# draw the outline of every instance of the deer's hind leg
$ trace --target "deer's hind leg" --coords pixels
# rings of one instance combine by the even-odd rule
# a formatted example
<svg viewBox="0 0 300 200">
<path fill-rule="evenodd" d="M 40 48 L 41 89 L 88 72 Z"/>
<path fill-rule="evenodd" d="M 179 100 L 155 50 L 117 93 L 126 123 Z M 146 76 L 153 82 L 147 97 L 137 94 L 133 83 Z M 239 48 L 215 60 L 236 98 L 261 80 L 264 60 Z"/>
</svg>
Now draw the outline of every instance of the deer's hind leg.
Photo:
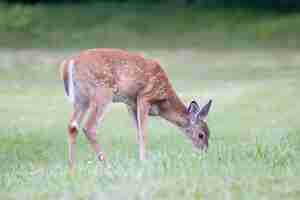
<svg viewBox="0 0 300 200">
<path fill-rule="evenodd" d="M 86 105 L 74 104 L 74 111 L 72 112 L 68 126 L 68 161 L 70 170 L 73 171 L 74 166 L 75 152 L 76 137 L 77 137 L 79 129 L 79 126 L 87 110 L 88 106 Z"/>
<path fill-rule="evenodd" d="M 96 154 L 97 158 L 101 161 L 105 160 L 104 154 L 100 145 L 97 140 L 96 136 L 96 132 L 97 124 L 100 123 L 104 116 L 105 112 L 109 105 L 112 101 L 113 95 L 113 93 L 111 89 L 105 89 L 101 88 L 97 90 L 97 92 L 94 97 L 91 101 L 89 107 L 90 112 L 86 122 L 84 126 L 83 130 L 88 141 L 90 145 Z"/>
</svg>

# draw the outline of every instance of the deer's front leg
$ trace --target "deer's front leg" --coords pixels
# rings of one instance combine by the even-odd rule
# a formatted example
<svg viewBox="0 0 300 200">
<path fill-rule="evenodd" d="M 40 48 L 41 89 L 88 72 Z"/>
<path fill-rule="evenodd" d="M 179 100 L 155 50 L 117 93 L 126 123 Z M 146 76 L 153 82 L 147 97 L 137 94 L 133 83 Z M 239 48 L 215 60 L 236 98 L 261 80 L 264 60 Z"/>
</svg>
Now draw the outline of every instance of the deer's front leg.
<svg viewBox="0 0 300 200">
<path fill-rule="evenodd" d="M 146 130 L 148 114 L 150 108 L 150 104 L 148 103 L 146 99 L 140 98 L 138 98 L 137 101 L 137 125 L 138 133 L 139 151 L 139 157 L 141 161 L 144 160 L 145 160 L 145 155 L 146 137 Z"/>
</svg>

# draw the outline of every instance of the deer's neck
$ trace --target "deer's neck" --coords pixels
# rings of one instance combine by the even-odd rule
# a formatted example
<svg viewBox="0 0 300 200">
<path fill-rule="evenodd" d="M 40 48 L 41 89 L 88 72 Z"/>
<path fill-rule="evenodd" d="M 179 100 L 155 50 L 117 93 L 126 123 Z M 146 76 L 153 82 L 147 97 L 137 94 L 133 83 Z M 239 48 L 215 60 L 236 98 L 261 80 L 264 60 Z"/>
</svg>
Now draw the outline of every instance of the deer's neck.
<svg viewBox="0 0 300 200">
<path fill-rule="evenodd" d="M 168 101 L 164 104 L 162 109 L 161 110 L 160 116 L 162 117 L 173 124 L 181 128 L 183 128 L 187 126 L 188 122 L 188 115 L 187 110 L 185 106 L 178 96 L 177 96 L 175 92 L 174 92 L 172 96 L 169 97 Z"/>
</svg>

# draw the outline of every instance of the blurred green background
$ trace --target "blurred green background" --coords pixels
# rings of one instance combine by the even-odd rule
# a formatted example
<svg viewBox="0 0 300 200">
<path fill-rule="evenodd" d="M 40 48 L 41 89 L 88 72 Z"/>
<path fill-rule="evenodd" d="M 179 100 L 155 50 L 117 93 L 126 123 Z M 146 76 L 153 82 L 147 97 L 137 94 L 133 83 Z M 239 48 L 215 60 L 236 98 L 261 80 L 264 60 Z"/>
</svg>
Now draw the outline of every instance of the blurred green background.
<svg viewBox="0 0 300 200">
<path fill-rule="evenodd" d="M 194 199 L 199 200 L 238 199 L 300 199 L 300 125 L 299 120 L 300 78 L 300 23 L 299 0 L 266 0 L 262 1 L 222 0 L 149 0 L 107 1 L 45 0 L 0 1 L 0 199 L 160 199 Z M 208 121 L 211 132 L 210 146 L 207 153 L 196 152 L 181 132 L 170 124 L 158 118 L 151 118 L 148 129 L 149 141 L 146 161 L 142 163 L 138 160 L 136 134 L 124 105 L 114 104 L 98 130 L 98 138 L 108 157 L 107 166 L 97 162 L 82 133 L 79 134 L 76 151 L 76 174 L 72 177 L 68 176 L 67 159 L 67 123 L 72 107 L 64 96 L 63 86 L 59 76 L 58 64 L 65 58 L 87 48 L 122 48 L 159 60 L 180 98 L 187 104 L 194 99 L 202 103 L 211 97 L 214 101 Z"/>
<path fill-rule="evenodd" d="M 0 43 L 1 47 L 24 48 L 89 48 L 103 46 L 126 48 L 242 48 L 264 47 L 283 48 L 298 48 L 300 44 L 298 38 L 300 31 L 299 25 L 300 17 L 297 11 L 299 7 L 299 2 L 290 0 L 284 1 L 243 1 L 239 0 L 191 1 L 163 1 L 156 3 L 146 0 L 135 3 L 128 1 L 122 3 L 115 1 L 106 2 L 93 0 L 91 4 L 84 1 L 46 1 L 27 1 L 23 1 L 1 1 L 0 6 Z M 28 2 L 23 4 L 20 2 Z"/>
</svg>

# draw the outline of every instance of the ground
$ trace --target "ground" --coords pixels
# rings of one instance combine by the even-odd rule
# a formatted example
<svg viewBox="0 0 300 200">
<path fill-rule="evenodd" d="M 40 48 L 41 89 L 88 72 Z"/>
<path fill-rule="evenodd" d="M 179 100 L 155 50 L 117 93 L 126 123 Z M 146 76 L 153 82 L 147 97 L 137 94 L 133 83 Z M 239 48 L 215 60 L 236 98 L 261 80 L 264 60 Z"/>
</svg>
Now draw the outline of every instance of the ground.
<svg viewBox="0 0 300 200">
<path fill-rule="evenodd" d="M 208 121 L 211 133 L 208 153 L 196 152 L 190 143 L 176 127 L 158 118 L 151 118 L 148 130 L 147 160 L 142 163 L 138 160 L 138 147 L 136 141 L 136 135 L 125 106 L 121 104 L 114 104 L 98 130 L 98 138 L 106 153 L 108 160 L 106 165 L 97 161 L 81 131 L 79 135 L 76 150 L 76 174 L 72 177 L 68 176 L 67 159 L 67 138 L 66 127 L 71 107 L 64 95 L 62 83 L 59 79 L 58 66 L 59 61 L 78 50 L 32 50 L 28 49 L 18 50 L 2 49 L 0 53 L 0 103 L 0 199 L 213 199 L 300 199 L 299 179 L 300 171 L 300 128 L 299 117 L 300 57 L 297 51 L 278 49 L 260 49 L 240 50 L 174 49 L 170 50 L 158 49 L 132 49 L 132 51 L 143 53 L 146 57 L 155 58 L 161 62 L 179 96 L 187 103 L 193 99 L 203 102 L 209 98 L 213 98 L 213 104 Z"/>
</svg>

